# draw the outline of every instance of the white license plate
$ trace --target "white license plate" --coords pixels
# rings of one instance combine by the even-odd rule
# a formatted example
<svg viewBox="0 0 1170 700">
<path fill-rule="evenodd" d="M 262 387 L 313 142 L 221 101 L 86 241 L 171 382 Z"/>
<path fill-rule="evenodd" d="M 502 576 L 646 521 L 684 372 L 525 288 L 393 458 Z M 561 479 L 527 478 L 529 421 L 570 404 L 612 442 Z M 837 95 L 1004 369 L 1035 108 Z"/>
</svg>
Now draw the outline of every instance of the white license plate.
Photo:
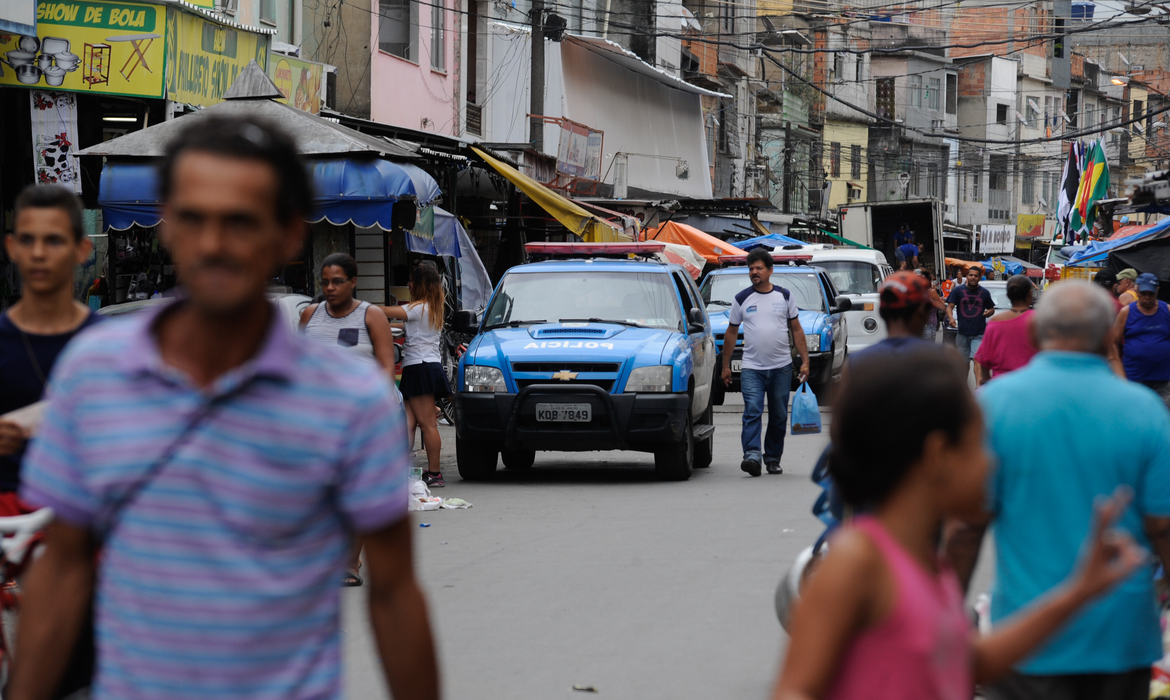
<svg viewBox="0 0 1170 700">
<path fill-rule="evenodd" d="M 734 373 L 740 373 L 742 366 L 742 360 L 732 360 L 730 364 L 731 370 Z"/>
<path fill-rule="evenodd" d="M 560 404 L 538 403 L 536 407 L 536 420 L 542 422 L 591 422 L 591 404 Z"/>
</svg>

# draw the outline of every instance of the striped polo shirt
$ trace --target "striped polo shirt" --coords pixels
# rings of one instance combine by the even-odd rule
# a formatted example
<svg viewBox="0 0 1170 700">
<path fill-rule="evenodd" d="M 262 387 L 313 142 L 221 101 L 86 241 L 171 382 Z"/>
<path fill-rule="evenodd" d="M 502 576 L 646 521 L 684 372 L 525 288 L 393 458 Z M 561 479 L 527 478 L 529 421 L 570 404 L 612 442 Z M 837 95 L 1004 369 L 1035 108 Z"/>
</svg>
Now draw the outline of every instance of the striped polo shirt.
<svg viewBox="0 0 1170 700">
<path fill-rule="evenodd" d="M 93 696 L 98 699 L 333 698 L 340 696 L 339 581 L 353 534 L 378 530 L 399 521 L 406 514 L 408 453 L 403 413 L 378 368 L 298 335 L 273 308 L 271 330 L 256 356 L 203 390 L 193 385 L 185 374 L 163 364 L 151 327 L 165 309 L 99 325 L 66 349 L 51 378 L 48 416 L 26 455 L 21 495 L 32 504 L 53 507 L 61 520 L 105 534 L 111 508 L 168 448 L 204 403 L 218 399 L 217 407 L 124 511 L 106 540 L 98 574 L 96 621 L 98 662 Z"/>
</svg>

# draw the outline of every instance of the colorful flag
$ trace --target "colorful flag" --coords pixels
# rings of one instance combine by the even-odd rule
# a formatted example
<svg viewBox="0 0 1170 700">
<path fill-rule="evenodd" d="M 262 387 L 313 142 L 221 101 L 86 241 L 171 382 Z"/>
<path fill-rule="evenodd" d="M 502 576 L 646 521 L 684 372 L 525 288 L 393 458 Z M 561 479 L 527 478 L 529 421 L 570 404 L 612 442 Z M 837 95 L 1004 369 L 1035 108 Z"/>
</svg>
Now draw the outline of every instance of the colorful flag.
<svg viewBox="0 0 1170 700">
<path fill-rule="evenodd" d="M 1089 147 L 1086 159 L 1086 163 L 1070 219 L 1072 229 L 1083 233 L 1086 239 L 1092 228 L 1096 215 L 1095 204 L 1106 196 L 1110 181 L 1106 156 L 1104 148 L 1100 141 L 1096 141 Z"/>
<path fill-rule="evenodd" d="M 1062 234 L 1066 244 L 1074 243 L 1070 235 L 1069 217 L 1071 212 L 1072 204 L 1075 200 L 1080 178 L 1080 153 L 1081 147 L 1079 142 L 1075 142 L 1070 145 L 1068 156 L 1061 177 L 1057 216 L 1057 232 Z"/>
</svg>

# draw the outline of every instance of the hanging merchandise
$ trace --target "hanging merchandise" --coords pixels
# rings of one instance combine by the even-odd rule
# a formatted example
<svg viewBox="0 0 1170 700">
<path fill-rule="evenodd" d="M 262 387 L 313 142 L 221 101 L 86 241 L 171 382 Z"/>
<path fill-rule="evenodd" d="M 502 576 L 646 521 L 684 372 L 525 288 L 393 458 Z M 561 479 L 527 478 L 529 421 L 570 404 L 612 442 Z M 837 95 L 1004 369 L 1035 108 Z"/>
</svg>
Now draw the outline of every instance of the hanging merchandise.
<svg viewBox="0 0 1170 700">
<path fill-rule="evenodd" d="M 39 184 L 59 184 L 70 188 L 78 194 L 82 191 L 74 145 L 77 141 L 77 112 L 75 96 L 70 93 L 32 90 L 30 94 L 32 134 L 34 153 L 34 181 Z"/>
</svg>

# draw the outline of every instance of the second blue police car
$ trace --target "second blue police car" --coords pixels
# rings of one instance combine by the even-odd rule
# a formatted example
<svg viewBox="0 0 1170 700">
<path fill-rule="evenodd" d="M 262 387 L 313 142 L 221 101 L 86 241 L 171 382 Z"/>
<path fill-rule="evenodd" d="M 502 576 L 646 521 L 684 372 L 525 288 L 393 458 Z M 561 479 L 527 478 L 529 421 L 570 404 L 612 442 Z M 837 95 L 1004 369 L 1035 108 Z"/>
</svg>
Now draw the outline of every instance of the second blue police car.
<svg viewBox="0 0 1170 700">
<path fill-rule="evenodd" d="M 629 258 L 629 254 L 650 255 L 665 247 L 659 243 L 600 244 L 536 243 L 526 245 L 531 254 L 574 259 L 551 259 L 510 268 L 498 285 L 480 321 L 467 311 L 456 314 L 456 330 L 477 333 L 460 361 L 455 397 L 457 466 L 463 479 L 489 479 L 496 471 L 499 456 L 508 468 L 531 468 L 537 451 L 635 450 L 654 453 L 656 475 L 665 480 L 687 480 L 695 467 L 709 467 L 713 456 L 712 383 L 717 353 L 711 324 L 693 279 L 678 265 Z"/>
<path fill-rule="evenodd" d="M 799 320 L 806 336 L 810 364 L 809 385 L 820 395 L 843 368 L 847 353 L 848 331 L 844 313 L 852 307 L 848 297 L 840 296 L 824 269 L 808 265 L 810 256 L 775 256 L 771 282 L 789 291 L 799 310 Z M 710 315 L 719 353 L 723 352 L 723 338 L 729 324 L 729 311 L 736 294 L 751 286 L 747 267 L 741 264 L 711 271 L 702 282 L 700 293 Z M 717 379 L 713 392 L 715 405 L 722 405 L 725 391 L 740 391 L 740 376 L 743 336 L 741 331 L 731 360 L 732 382 L 729 388 Z M 794 360 L 799 357 L 793 347 Z"/>
</svg>

